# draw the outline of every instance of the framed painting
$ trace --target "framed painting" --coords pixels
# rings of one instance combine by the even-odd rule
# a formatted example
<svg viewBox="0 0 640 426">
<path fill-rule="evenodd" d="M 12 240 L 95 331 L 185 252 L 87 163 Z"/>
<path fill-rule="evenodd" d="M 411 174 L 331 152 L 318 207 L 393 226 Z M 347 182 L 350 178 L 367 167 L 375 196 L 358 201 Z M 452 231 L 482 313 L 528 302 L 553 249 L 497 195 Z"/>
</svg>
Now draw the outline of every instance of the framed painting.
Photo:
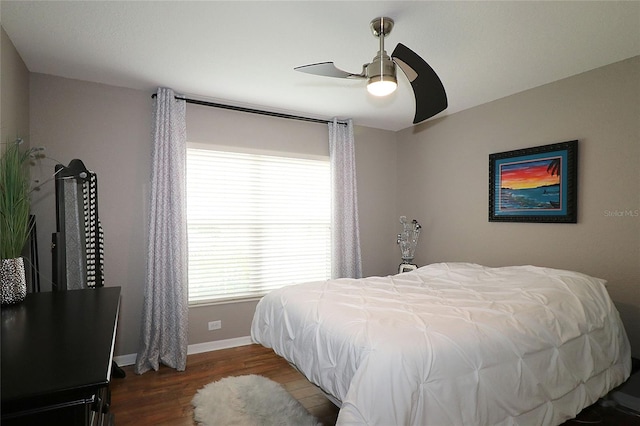
<svg viewBox="0 0 640 426">
<path fill-rule="evenodd" d="M 489 222 L 496 222 L 577 223 L 577 170 L 578 140 L 564 142 L 489 155 Z"/>
</svg>

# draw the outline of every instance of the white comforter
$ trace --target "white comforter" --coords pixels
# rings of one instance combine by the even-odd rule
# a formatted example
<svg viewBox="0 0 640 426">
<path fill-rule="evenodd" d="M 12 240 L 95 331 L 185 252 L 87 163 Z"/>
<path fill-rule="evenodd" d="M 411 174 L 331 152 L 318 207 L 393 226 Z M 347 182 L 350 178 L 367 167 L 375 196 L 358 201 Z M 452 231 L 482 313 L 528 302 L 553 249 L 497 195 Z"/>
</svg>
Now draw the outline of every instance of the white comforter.
<svg viewBox="0 0 640 426">
<path fill-rule="evenodd" d="M 574 272 L 529 266 L 492 268 L 463 263 L 443 263 L 426 266 L 411 272 L 393 276 L 335 280 L 290 286 L 268 294 L 258 304 L 252 326 L 253 340 L 272 349 L 293 364 L 310 380 L 342 403 L 338 425 L 556 425 L 574 416 L 627 378 L 630 372 L 630 346 L 619 316 L 604 287 L 604 281 Z"/>
</svg>

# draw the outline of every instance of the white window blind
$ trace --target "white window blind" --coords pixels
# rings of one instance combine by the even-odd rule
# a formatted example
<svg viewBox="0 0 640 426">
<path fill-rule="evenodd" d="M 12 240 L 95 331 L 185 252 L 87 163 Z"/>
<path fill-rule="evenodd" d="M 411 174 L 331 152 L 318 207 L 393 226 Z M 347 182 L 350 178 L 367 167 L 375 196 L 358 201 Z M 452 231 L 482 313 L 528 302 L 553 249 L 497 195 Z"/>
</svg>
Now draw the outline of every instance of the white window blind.
<svg viewBox="0 0 640 426">
<path fill-rule="evenodd" d="M 329 161 L 221 151 L 189 147 L 187 151 L 187 213 L 189 248 L 189 303 L 194 304 L 262 296 L 271 290 L 291 284 L 327 279 L 331 276 L 330 183 Z"/>
</svg>

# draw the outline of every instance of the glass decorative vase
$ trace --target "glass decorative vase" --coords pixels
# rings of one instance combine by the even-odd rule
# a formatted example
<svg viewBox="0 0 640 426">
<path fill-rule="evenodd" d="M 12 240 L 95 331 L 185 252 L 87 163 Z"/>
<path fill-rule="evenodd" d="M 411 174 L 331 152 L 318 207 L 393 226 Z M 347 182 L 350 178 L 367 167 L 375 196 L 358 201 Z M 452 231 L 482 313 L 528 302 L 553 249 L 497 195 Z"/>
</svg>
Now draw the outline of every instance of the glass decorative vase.
<svg viewBox="0 0 640 426">
<path fill-rule="evenodd" d="M 407 265 L 411 265 L 415 255 L 415 252 L 421 228 L 420 224 L 415 219 L 410 222 L 407 220 L 406 216 L 400 216 L 400 222 L 402 225 L 402 231 L 397 238 L 397 243 L 400 247 L 402 260 L 402 264 Z"/>
</svg>

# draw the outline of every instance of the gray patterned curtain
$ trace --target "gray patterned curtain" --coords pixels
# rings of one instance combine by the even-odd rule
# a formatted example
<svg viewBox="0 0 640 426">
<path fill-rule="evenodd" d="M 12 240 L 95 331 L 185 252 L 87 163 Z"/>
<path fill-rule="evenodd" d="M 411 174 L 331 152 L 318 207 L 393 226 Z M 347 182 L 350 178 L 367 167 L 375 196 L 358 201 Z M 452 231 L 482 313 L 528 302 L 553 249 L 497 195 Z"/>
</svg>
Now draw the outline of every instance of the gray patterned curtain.
<svg viewBox="0 0 640 426">
<path fill-rule="evenodd" d="M 141 346 L 136 358 L 135 373 L 141 374 L 151 369 L 157 370 L 160 363 L 181 371 L 186 368 L 188 320 L 188 281 L 187 271 L 188 257 L 186 215 L 186 101 L 176 99 L 172 89 L 159 88 L 154 103 L 152 163 L 149 223 L 149 241 L 141 332 Z"/>
<path fill-rule="evenodd" d="M 332 196 L 332 278 L 362 278 L 362 273 L 357 201 L 356 168 L 355 163 L 355 145 L 352 120 L 347 120 L 347 124 L 339 123 L 335 120 L 329 124 L 329 137 Z"/>
</svg>

